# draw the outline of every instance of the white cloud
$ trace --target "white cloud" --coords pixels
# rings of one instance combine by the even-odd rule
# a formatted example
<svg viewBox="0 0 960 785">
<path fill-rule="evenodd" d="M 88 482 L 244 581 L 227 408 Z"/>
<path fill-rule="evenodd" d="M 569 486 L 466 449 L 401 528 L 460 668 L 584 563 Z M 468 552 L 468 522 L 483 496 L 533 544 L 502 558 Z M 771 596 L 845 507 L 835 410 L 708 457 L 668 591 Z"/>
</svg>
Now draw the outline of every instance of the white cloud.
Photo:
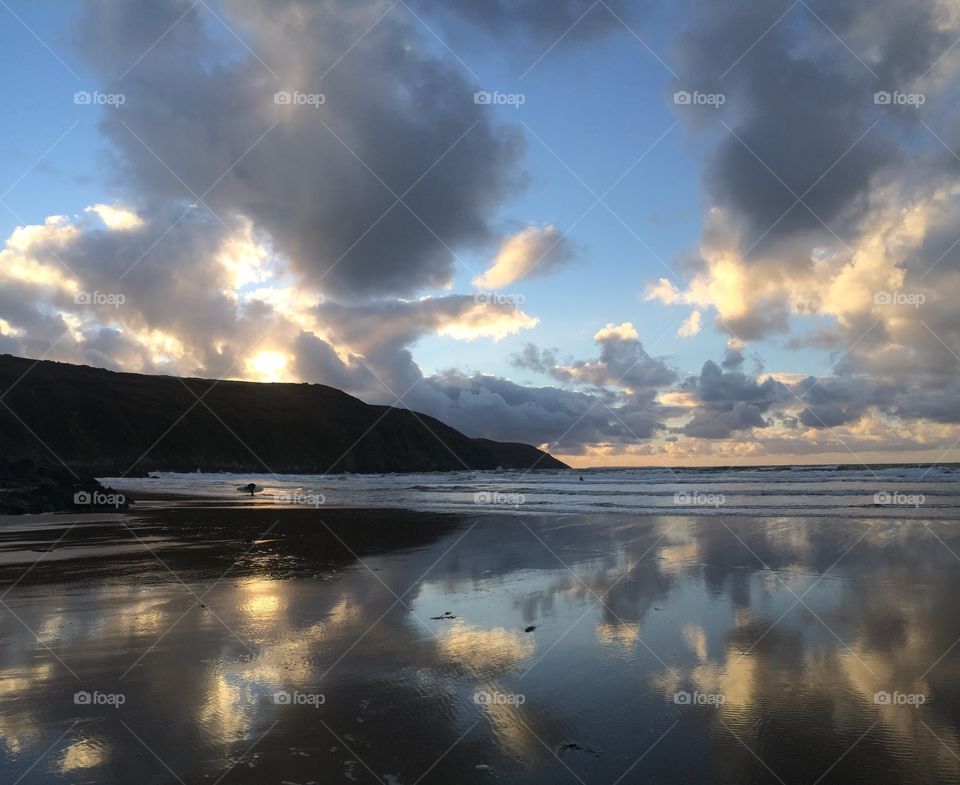
<svg viewBox="0 0 960 785">
<path fill-rule="evenodd" d="M 678 331 L 678 336 L 683 338 L 695 336 L 700 332 L 701 326 L 701 314 L 699 310 L 694 310 L 688 318 L 681 325 Z"/>
<path fill-rule="evenodd" d="M 85 212 L 97 214 L 109 230 L 121 231 L 139 227 L 143 225 L 143 220 L 134 212 L 125 208 L 112 206 L 104 204 L 96 204 L 85 208 Z"/>
<path fill-rule="evenodd" d="M 553 225 L 544 228 L 528 227 L 503 241 L 489 269 L 473 280 L 473 284 L 479 288 L 498 289 L 530 276 L 543 275 L 572 260 L 575 254 L 567 238 Z"/>
<path fill-rule="evenodd" d="M 609 340 L 619 340 L 623 341 L 630 340 L 639 340 L 639 335 L 634 326 L 631 322 L 625 322 L 617 326 L 610 323 L 596 333 L 593 337 L 595 341 L 602 342 Z"/>
</svg>

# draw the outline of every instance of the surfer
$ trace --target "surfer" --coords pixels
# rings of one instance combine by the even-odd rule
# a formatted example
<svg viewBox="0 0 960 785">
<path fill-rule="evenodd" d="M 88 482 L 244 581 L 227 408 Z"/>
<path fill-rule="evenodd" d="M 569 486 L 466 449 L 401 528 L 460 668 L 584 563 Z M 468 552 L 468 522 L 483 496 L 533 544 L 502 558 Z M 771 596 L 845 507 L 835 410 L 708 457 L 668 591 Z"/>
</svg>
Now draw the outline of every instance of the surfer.
<svg viewBox="0 0 960 785">
<path fill-rule="evenodd" d="M 254 496 L 256 491 L 257 487 L 255 483 L 250 483 L 242 487 L 243 492 L 249 492 L 251 496 Z"/>
</svg>

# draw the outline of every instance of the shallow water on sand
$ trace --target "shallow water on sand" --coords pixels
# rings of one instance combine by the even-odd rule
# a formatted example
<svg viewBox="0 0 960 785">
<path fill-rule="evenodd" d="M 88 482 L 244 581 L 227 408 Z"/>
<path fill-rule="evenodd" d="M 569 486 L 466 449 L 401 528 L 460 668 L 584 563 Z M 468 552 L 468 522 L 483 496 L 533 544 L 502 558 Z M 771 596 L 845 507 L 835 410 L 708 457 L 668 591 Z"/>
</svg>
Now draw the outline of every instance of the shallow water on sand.
<svg viewBox="0 0 960 785">
<path fill-rule="evenodd" d="M 426 516 L 414 513 L 214 510 L 157 511 L 140 523 L 10 529 L 0 533 L 0 554 L 21 564 L 0 568 L 0 781 L 24 783 L 306 783 L 310 782 L 501 783 L 943 783 L 960 781 L 960 530 L 945 522 L 772 518 Z"/>
</svg>

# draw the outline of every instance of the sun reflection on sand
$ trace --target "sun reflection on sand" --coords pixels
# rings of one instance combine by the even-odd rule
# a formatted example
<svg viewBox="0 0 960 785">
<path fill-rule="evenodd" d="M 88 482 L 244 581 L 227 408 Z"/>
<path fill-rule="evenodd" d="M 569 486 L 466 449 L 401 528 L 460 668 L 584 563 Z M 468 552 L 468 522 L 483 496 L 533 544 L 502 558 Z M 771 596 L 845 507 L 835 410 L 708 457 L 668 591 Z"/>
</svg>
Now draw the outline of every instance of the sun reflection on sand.
<svg viewBox="0 0 960 785">
<path fill-rule="evenodd" d="M 244 737 L 253 725 L 258 709 L 252 683 L 244 683 L 233 674 L 218 673 L 209 680 L 202 703 L 197 713 L 197 724 L 204 734 L 218 740 L 226 740 Z"/>
<path fill-rule="evenodd" d="M 55 675 L 54 665 L 47 662 L 24 667 L 13 668 L 0 670 L 0 699 L 9 707 L 14 700 L 31 694 L 42 689 Z M 36 743 L 42 737 L 35 718 L 26 710 L 15 713 L 4 712 L 0 714 L 0 742 L 11 754 L 16 754 Z"/>
<path fill-rule="evenodd" d="M 268 701 L 275 691 L 292 688 L 315 690 L 317 674 L 313 661 L 318 642 L 329 639 L 343 629 L 362 620 L 362 607 L 347 595 L 340 596 L 326 614 L 324 619 L 304 627 L 291 627 L 282 614 L 291 599 L 285 595 L 286 582 L 265 578 L 247 582 L 241 586 L 237 605 L 243 619 L 270 643 L 260 643 L 253 657 L 222 662 L 218 669 L 210 673 L 202 702 L 197 713 L 197 723 L 205 735 L 224 742 L 245 736 L 255 726 L 264 701 Z"/>
<path fill-rule="evenodd" d="M 480 704 L 481 709 L 489 722 L 498 745 L 512 756 L 525 761 L 533 761 L 543 757 L 544 749 L 541 743 L 530 729 L 532 719 L 525 716 L 524 706 L 501 702 L 487 702 Z M 486 681 L 477 685 L 477 690 L 492 695 L 504 695 L 508 690 L 493 682 Z"/>
<path fill-rule="evenodd" d="M 266 579 L 260 579 L 243 584 L 243 596 L 240 602 L 242 611 L 250 622 L 255 624 L 262 623 L 275 624 L 277 614 L 283 604 L 277 581 Z"/>
<path fill-rule="evenodd" d="M 102 741 L 96 740 L 89 737 L 84 737 L 71 743 L 62 753 L 58 762 L 58 770 L 64 774 L 83 769 L 90 769 L 103 765 L 108 758 L 107 751 Z"/>
</svg>

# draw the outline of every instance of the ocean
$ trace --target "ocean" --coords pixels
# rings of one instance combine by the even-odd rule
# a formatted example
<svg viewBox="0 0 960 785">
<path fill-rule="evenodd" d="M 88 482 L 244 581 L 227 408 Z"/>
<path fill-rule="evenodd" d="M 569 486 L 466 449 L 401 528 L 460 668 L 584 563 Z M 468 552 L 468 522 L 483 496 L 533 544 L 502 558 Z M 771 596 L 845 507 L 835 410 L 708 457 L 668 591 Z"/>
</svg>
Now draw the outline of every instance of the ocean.
<svg viewBox="0 0 960 785">
<path fill-rule="evenodd" d="M 102 478 L 103 483 L 135 496 L 137 490 L 238 499 L 238 487 L 253 482 L 264 489 L 256 495 L 259 504 L 393 508 L 439 512 L 554 514 L 604 513 L 713 516 L 718 515 L 941 519 L 954 517 L 960 507 L 960 465 L 832 466 L 701 468 L 644 468 L 532 471 L 474 471 L 410 474 L 382 474 L 290 475 L 207 473 L 159 473 L 155 479 L 129 478 Z"/>
</svg>

